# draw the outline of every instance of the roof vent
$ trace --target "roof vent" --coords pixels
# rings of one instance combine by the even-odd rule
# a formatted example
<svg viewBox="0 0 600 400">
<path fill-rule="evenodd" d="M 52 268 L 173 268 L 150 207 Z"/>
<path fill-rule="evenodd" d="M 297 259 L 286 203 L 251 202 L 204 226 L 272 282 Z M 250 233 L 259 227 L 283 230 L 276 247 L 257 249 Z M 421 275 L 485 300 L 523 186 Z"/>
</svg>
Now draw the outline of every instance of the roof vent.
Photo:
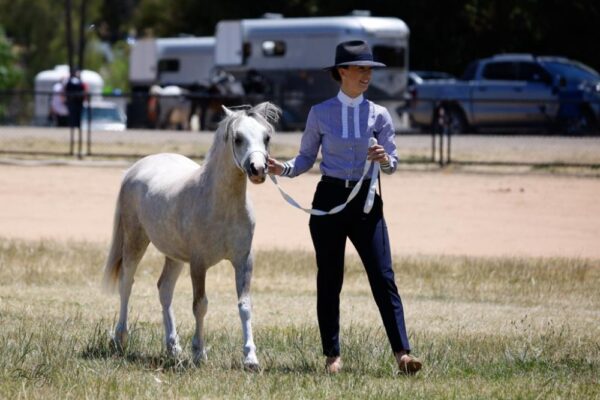
<svg viewBox="0 0 600 400">
<path fill-rule="evenodd" d="M 283 14 L 279 13 L 264 13 L 262 16 L 262 18 L 267 19 L 284 19 Z"/>
<path fill-rule="evenodd" d="M 369 10 L 354 10 L 349 14 L 353 16 L 364 17 L 370 17 L 371 15 L 371 11 Z"/>
</svg>

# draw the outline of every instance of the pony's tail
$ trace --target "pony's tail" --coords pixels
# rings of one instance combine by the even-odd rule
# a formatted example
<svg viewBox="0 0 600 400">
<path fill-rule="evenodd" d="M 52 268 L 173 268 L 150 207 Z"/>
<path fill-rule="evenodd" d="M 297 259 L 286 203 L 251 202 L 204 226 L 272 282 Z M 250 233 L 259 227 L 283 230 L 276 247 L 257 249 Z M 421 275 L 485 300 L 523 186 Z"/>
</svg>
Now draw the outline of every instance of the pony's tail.
<svg viewBox="0 0 600 400">
<path fill-rule="evenodd" d="M 110 293 L 115 293 L 119 276 L 122 265 L 123 255 L 123 232 L 121 220 L 120 205 L 120 198 L 116 205 L 114 218 L 112 240 L 107 260 L 104 268 L 103 287 L 105 292 Z"/>
</svg>

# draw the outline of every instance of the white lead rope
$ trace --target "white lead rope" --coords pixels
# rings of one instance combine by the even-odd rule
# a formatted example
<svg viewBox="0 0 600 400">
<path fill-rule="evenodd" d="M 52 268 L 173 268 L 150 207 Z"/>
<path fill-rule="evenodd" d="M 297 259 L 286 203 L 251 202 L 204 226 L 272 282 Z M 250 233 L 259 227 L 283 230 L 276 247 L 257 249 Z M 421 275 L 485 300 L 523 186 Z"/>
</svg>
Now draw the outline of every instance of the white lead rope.
<svg viewBox="0 0 600 400">
<path fill-rule="evenodd" d="M 346 206 L 357 194 L 360 190 L 363 182 L 368 173 L 370 167 L 373 166 L 368 194 L 362 211 L 366 214 L 370 212 L 374 203 L 377 183 L 380 167 L 379 163 L 367 159 L 365 162 L 362 176 L 352 190 L 345 202 L 335 207 L 328 211 L 319 210 L 317 209 L 305 208 L 300 205 L 288 194 L 281 188 L 275 175 L 269 175 L 270 178 L 277 187 L 283 198 L 291 205 L 312 215 L 319 216 L 330 215 L 338 213 L 343 210 Z M 369 140 L 369 148 L 377 144 L 377 140 L 372 136 Z"/>
</svg>

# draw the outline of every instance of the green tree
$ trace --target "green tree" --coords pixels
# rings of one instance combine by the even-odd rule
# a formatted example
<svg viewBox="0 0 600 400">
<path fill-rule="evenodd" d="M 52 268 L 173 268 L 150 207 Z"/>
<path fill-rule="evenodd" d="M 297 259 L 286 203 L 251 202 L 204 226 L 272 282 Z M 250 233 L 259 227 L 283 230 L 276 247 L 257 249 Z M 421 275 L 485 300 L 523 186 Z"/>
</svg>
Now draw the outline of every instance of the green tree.
<svg viewBox="0 0 600 400">
<path fill-rule="evenodd" d="M 18 86 L 21 80 L 22 75 L 22 71 L 18 65 L 18 60 L 12 45 L 6 37 L 2 27 L 0 27 L 0 90 L 12 89 Z"/>
</svg>

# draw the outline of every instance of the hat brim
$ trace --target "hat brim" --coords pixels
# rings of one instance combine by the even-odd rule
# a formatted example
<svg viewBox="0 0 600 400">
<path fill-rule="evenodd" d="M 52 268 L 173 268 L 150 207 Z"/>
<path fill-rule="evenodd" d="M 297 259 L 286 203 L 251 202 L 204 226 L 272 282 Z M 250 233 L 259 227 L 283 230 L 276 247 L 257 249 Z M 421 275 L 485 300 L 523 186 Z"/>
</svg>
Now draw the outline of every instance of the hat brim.
<svg viewBox="0 0 600 400">
<path fill-rule="evenodd" d="M 382 68 L 387 67 L 385 64 L 378 62 L 366 60 L 362 61 L 352 61 L 341 63 L 331 66 L 324 68 L 326 70 L 331 70 L 338 67 L 355 65 L 356 66 L 369 66 L 373 68 Z"/>
</svg>

